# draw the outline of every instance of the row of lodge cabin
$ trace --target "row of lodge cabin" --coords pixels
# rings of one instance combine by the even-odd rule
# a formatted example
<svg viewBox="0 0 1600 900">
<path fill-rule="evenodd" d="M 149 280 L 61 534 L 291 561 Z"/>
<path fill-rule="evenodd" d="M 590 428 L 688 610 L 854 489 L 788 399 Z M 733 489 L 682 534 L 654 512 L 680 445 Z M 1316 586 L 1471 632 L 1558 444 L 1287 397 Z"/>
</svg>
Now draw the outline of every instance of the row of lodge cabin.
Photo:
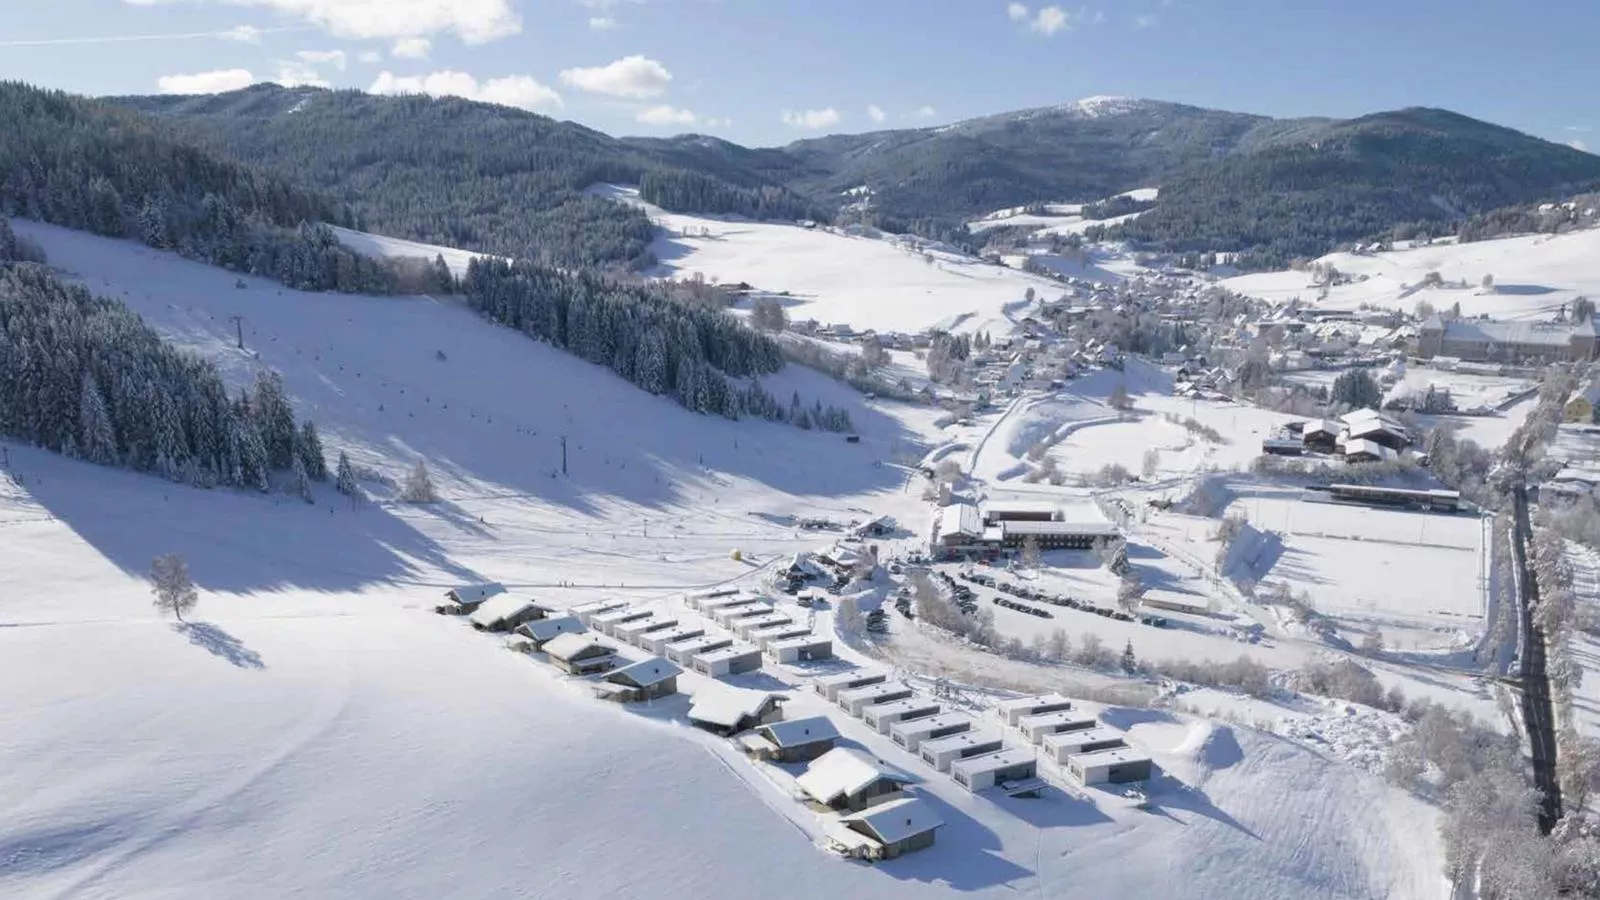
<svg viewBox="0 0 1600 900">
<path fill-rule="evenodd" d="M 656 655 L 670 656 L 670 649 L 673 645 L 706 635 L 705 625 L 681 625 L 664 631 L 654 631 L 641 635 L 638 647 Z"/>
<path fill-rule="evenodd" d="M 526 652 L 540 652 L 550 640 L 564 634 L 582 634 L 588 630 L 576 616 L 567 615 L 542 619 L 522 624 L 516 630 L 516 635 L 509 643 L 512 648 Z"/>
<path fill-rule="evenodd" d="M 1085 785 L 1108 783 L 1119 784 L 1150 780 L 1152 773 L 1152 761 L 1147 754 L 1129 747 L 1118 747 L 1080 753 L 1068 758 L 1067 765 L 1072 775 Z"/>
<path fill-rule="evenodd" d="M 666 645 L 667 657 L 681 666 L 691 666 L 693 660 L 696 656 L 716 650 L 732 646 L 734 642 L 733 638 L 724 635 L 704 634 Z"/>
<path fill-rule="evenodd" d="M 652 657 L 613 670 L 607 674 L 601 682 L 592 686 L 598 698 L 620 702 L 639 702 L 662 698 L 677 693 L 677 677 L 683 672 L 677 665 L 661 657 Z"/>
<path fill-rule="evenodd" d="M 888 682 L 888 674 L 880 672 L 869 672 L 861 670 L 855 670 L 819 677 L 813 684 L 815 690 L 830 702 L 837 703 L 839 695 L 842 691 Z"/>
<path fill-rule="evenodd" d="M 923 742 L 969 731 L 973 724 L 971 718 L 959 712 L 942 712 L 937 714 L 913 719 L 902 719 L 890 725 L 889 730 L 893 743 L 912 753 L 916 753 Z"/>
<path fill-rule="evenodd" d="M 719 684 L 708 686 L 696 693 L 688 714 L 691 723 L 713 733 L 729 736 L 760 726 L 782 721 L 782 705 L 787 700 L 782 695 Z"/>
<path fill-rule="evenodd" d="M 832 658 L 833 649 L 831 640 L 825 637 L 808 634 L 772 641 L 766 645 L 765 651 L 776 663 L 787 664 L 808 662 Z"/>
<path fill-rule="evenodd" d="M 880 734 L 888 734 L 895 723 L 907 720 L 912 720 L 936 715 L 942 711 L 941 703 L 927 698 L 914 696 L 909 698 L 871 705 L 864 708 L 862 717 L 864 722 Z"/>
<path fill-rule="evenodd" d="M 786 614 L 769 607 L 765 611 L 760 611 L 752 615 L 746 615 L 732 620 L 729 629 L 742 639 L 749 640 L 752 632 L 773 626 L 786 626 L 794 624 L 792 619 Z"/>
<path fill-rule="evenodd" d="M 653 615 L 612 626 L 611 634 L 618 639 L 636 647 L 642 647 L 641 641 L 648 639 L 649 634 L 669 632 L 679 626 L 679 620 L 673 617 Z"/>
<path fill-rule="evenodd" d="M 838 695 L 837 704 L 853 717 L 861 718 L 867 706 L 910 698 L 915 692 L 903 683 L 889 683 L 885 682 L 841 691 Z"/>
<path fill-rule="evenodd" d="M 909 852 L 933 846 L 937 830 L 945 824 L 929 804 L 917 797 L 904 797 L 848 815 L 826 825 L 825 831 L 829 846 L 848 857 L 872 860 L 892 859 Z"/>
<path fill-rule="evenodd" d="M 1460 508 L 1461 496 L 1458 491 L 1443 489 L 1409 489 L 1367 485 L 1344 484 L 1312 485 L 1308 491 L 1326 494 L 1330 501 L 1441 512 L 1457 512 Z"/>
<path fill-rule="evenodd" d="M 757 726 L 754 731 L 740 737 L 740 743 L 747 753 L 755 759 L 784 763 L 797 763 L 811 761 L 832 750 L 839 738 L 839 734 L 831 719 L 825 716 L 815 716 L 795 720 L 773 722 Z"/>
<path fill-rule="evenodd" d="M 614 599 L 603 599 L 579 604 L 568 609 L 569 614 L 574 615 L 588 627 L 595 627 L 593 620 L 599 615 L 629 606 L 626 601 Z"/>
<path fill-rule="evenodd" d="M 435 607 L 435 613 L 450 615 L 466 615 L 477 609 L 480 604 L 492 597 L 506 593 L 506 588 L 501 583 L 486 583 L 482 584 L 460 586 L 445 592 L 445 602 Z"/>
<path fill-rule="evenodd" d="M 474 629 L 490 632 L 510 632 L 524 623 L 546 618 L 552 610 L 534 601 L 507 594 L 502 594 L 485 600 L 467 617 Z"/>
<path fill-rule="evenodd" d="M 733 643 L 723 647 L 694 655 L 689 662 L 695 672 L 715 678 L 755 671 L 762 667 L 762 653 L 759 649 L 749 645 Z"/>
<path fill-rule="evenodd" d="M 737 588 L 728 588 L 690 595 L 686 599 L 686 604 L 691 610 L 702 611 L 705 603 L 727 597 L 735 596 L 741 593 Z"/>
<path fill-rule="evenodd" d="M 741 619 L 764 615 L 774 610 L 772 605 L 758 598 L 745 598 L 710 610 L 708 614 L 718 625 L 732 629 L 733 623 Z"/>
<path fill-rule="evenodd" d="M 1050 693 L 1021 697 L 1002 701 L 995 706 L 997 716 L 1009 726 L 1016 728 L 1024 717 L 1073 709 L 1073 701 L 1057 693 Z"/>
<path fill-rule="evenodd" d="M 808 636 L 812 634 L 811 626 L 798 623 L 789 623 L 763 627 L 752 630 L 747 634 L 747 640 L 766 652 L 773 643 L 793 638 Z"/>
<path fill-rule="evenodd" d="M 919 754 L 924 762 L 940 772 L 949 772 L 954 763 L 961 760 L 998 751 L 1004 748 L 1003 738 L 992 733 L 969 730 L 940 738 L 925 740 L 919 745 Z"/>
<path fill-rule="evenodd" d="M 1032 750 L 1021 748 L 1010 748 L 956 760 L 951 763 L 950 772 L 956 783 L 974 792 L 998 786 L 1009 793 L 1036 792 L 1044 785 L 1038 783 L 1037 758 Z"/>
<path fill-rule="evenodd" d="M 1041 744 L 1046 736 L 1066 732 L 1082 731 L 1095 728 L 1098 723 L 1097 717 L 1075 710 L 1064 710 L 1023 717 L 1018 724 L 1018 729 L 1029 742 L 1036 745 Z"/>
<path fill-rule="evenodd" d="M 565 633 L 552 638 L 543 645 L 542 650 L 554 665 L 567 674 L 581 676 L 601 673 L 616 668 L 619 660 L 613 649 L 586 634 L 576 633 Z"/>
<path fill-rule="evenodd" d="M 615 636 L 615 630 L 617 626 L 653 617 L 653 613 L 647 610 L 639 609 L 628 606 L 624 606 L 593 615 L 588 622 L 590 628 L 596 631 L 609 636 Z"/>
<path fill-rule="evenodd" d="M 902 797 L 904 788 L 915 782 L 915 778 L 895 767 L 859 749 L 835 747 L 814 760 L 796 780 L 796 786 L 813 802 L 828 809 L 858 811 L 873 805 Z"/>
</svg>

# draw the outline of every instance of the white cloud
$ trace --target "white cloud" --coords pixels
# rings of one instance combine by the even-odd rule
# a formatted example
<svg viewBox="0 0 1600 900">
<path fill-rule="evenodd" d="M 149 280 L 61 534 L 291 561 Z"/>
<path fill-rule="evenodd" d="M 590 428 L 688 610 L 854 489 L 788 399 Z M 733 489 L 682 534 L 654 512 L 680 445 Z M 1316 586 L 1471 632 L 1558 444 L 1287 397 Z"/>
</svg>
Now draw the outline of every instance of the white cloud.
<svg viewBox="0 0 1600 900">
<path fill-rule="evenodd" d="M 380 62 L 384 56 L 381 52 L 374 50 L 367 50 L 359 53 L 357 59 L 364 64 L 374 64 Z"/>
<path fill-rule="evenodd" d="M 144 6 L 170 5 L 178 2 L 264 8 L 311 23 L 337 36 L 352 39 L 394 39 L 453 32 L 468 44 L 478 44 L 521 33 L 522 20 L 512 7 L 512 0 L 123 0 L 131 5 Z"/>
<path fill-rule="evenodd" d="M 665 91 L 673 76 L 660 62 L 640 55 L 630 55 L 603 66 L 562 70 L 559 74 L 560 80 L 565 85 L 589 92 L 629 98 L 649 98 L 658 96 Z"/>
<path fill-rule="evenodd" d="M 876 123 L 880 123 L 884 122 L 886 118 L 886 114 L 883 109 L 874 104 L 869 104 L 866 109 L 866 113 L 871 120 Z"/>
<path fill-rule="evenodd" d="M 286 87 L 331 87 L 330 83 L 322 77 L 314 67 L 301 60 L 282 60 L 277 62 L 278 68 L 277 73 L 271 80 Z"/>
<path fill-rule="evenodd" d="M 391 55 L 397 58 L 416 59 L 426 59 L 431 51 L 432 44 L 430 39 L 423 37 L 412 37 L 399 39 L 391 48 Z"/>
<path fill-rule="evenodd" d="M 228 40 L 254 44 L 260 43 L 263 31 L 255 26 L 247 25 L 243 25 L 218 33 L 218 37 Z"/>
<path fill-rule="evenodd" d="M 237 90 L 255 83 L 257 79 L 247 69 L 227 69 L 188 74 L 161 75 L 157 80 L 158 90 L 164 94 L 211 94 Z"/>
<path fill-rule="evenodd" d="M 840 114 L 832 107 L 822 109 L 798 111 L 782 110 L 781 119 L 784 123 L 793 127 L 814 130 L 830 127 L 839 123 L 841 119 Z"/>
<path fill-rule="evenodd" d="M 1153 14 L 1138 15 L 1134 20 L 1134 27 L 1137 29 L 1144 29 L 1152 27 L 1159 22 L 1159 17 Z"/>
<path fill-rule="evenodd" d="M 588 19 L 588 25 L 590 29 L 599 31 L 616 29 L 619 24 L 616 18 L 608 14 L 608 15 L 593 16 Z"/>
<path fill-rule="evenodd" d="M 481 83 L 471 74 L 446 70 L 419 76 L 397 76 L 386 70 L 379 74 L 368 92 L 376 94 L 425 94 L 431 96 L 451 96 L 534 111 L 558 109 L 564 105 L 560 95 L 553 89 L 527 76 L 512 76 L 487 80 Z"/>
<path fill-rule="evenodd" d="M 1072 22 L 1068 13 L 1059 6 L 1053 5 L 1042 7 L 1035 12 L 1023 3 L 1013 2 L 1007 5 L 1007 15 L 1013 22 L 1023 25 L 1030 31 L 1047 36 L 1053 35 L 1070 27 Z"/>
<path fill-rule="evenodd" d="M 930 105 L 924 105 L 917 110 L 915 114 L 920 118 L 934 118 L 937 114 L 936 109 Z"/>
<path fill-rule="evenodd" d="M 0 47 L 54 46 L 162 42 L 208 39 L 217 39 L 259 44 L 262 35 L 308 30 L 307 26 L 280 27 L 263 29 L 250 26 L 239 26 L 222 31 L 81 36 L 33 39 L 0 39 Z"/>
<path fill-rule="evenodd" d="M 638 112 L 635 118 L 637 122 L 653 125 L 694 125 L 699 121 L 699 117 L 690 110 L 677 108 L 669 105 L 656 105 L 644 109 Z"/>
<path fill-rule="evenodd" d="M 296 52 L 296 57 L 302 62 L 312 65 L 331 64 L 339 71 L 345 70 L 347 66 L 347 57 L 345 51 L 336 49 L 324 51 L 304 50 Z"/>
</svg>

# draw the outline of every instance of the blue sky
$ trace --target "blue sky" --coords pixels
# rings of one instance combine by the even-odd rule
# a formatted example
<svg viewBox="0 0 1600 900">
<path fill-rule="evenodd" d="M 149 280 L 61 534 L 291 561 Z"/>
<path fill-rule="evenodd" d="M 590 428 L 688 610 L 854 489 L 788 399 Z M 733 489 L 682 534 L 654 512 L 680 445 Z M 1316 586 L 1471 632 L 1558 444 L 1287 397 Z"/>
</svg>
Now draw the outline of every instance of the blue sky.
<svg viewBox="0 0 1600 900">
<path fill-rule="evenodd" d="M 1555 140 L 1600 149 L 1600 3 L 1593 0 L 1107 0 L 1087 5 L 967 0 L 29 0 L 9 6 L 0 33 L 0 76 L 90 94 L 212 91 L 264 80 L 390 91 L 448 93 L 514 105 L 623 134 L 713 133 L 749 145 L 770 145 L 821 133 L 928 124 L 1100 95 L 1148 97 L 1272 115 L 1350 115 L 1411 105 L 1442 106 Z"/>
</svg>

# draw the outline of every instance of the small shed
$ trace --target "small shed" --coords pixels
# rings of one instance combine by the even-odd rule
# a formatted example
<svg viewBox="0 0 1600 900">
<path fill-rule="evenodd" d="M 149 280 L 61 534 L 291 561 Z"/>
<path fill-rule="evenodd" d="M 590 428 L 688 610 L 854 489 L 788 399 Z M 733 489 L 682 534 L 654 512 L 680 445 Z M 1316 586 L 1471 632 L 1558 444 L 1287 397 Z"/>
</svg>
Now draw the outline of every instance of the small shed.
<svg viewBox="0 0 1600 900">
<path fill-rule="evenodd" d="M 456 615 L 466 615 L 477 609 L 480 604 L 492 597 L 505 593 L 505 587 L 499 583 L 485 583 L 481 584 L 459 586 L 445 592 L 443 603 L 435 607 L 435 611 L 441 614 Z"/>
<path fill-rule="evenodd" d="M 835 747 L 814 760 L 795 783 L 807 797 L 819 805 L 832 809 L 858 811 L 872 805 L 902 796 L 902 789 L 916 780 L 909 775 L 860 749 Z"/>
<path fill-rule="evenodd" d="M 831 702 L 837 702 L 839 693 L 855 688 L 884 683 L 888 680 L 888 674 L 881 672 L 872 672 L 857 670 L 819 677 L 813 683 L 815 690 Z"/>
<path fill-rule="evenodd" d="M 1034 753 L 1028 749 L 1012 748 L 954 761 L 951 766 L 951 774 L 956 782 L 971 791 L 980 791 L 1005 782 L 1018 782 L 1037 778 L 1037 761 Z"/>
<path fill-rule="evenodd" d="M 944 824 L 932 807 L 924 800 L 913 796 L 884 803 L 841 818 L 826 827 L 827 838 L 831 847 L 852 857 L 876 860 L 893 858 L 934 845 L 937 830 Z"/>
<path fill-rule="evenodd" d="M 778 611 L 772 610 L 758 615 L 740 618 L 734 621 L 731 629 L 741 638 L 749 640 L 753 631 L 774 626 L 792 625 L 793 621 L 787 614 Z"/>
<path fill-rule="evenodd" d="M 567 633 L 557 636 L 545 643 L 543 649 L 549 659 L 559 668 L 570 675 L 588 675 L 607 671 L 616 667 L 617 657 L 612 649 L 586 634 Z"/>
<path fill-rule="evenodd" d="M 741 644 L 730 644 L 719 649 L 697 654 L 690 660 L 694 671 L 712 678 L 740 674 L 760 669 L 762 664 L 762 655 L 760 650 L 752 646 Z"/>
<path fill-rule="evenodd" d="M 1086 785 L 1102 783 L 1125 783 L 1149 780 L 1152 775 L 1152 761 L 1148 754 L 1131 747 L 1120 747 L 1079 754 L 1070 757 L 1066 763 L 1073 776 Z"/>
<path fill-rule="evenodd" d="M 774 722 L 757 727 L 753 733 L 744 736 L 742 742 L 747 752 L 756 758 L 785 763 L 807 762 L 817 758 L 833 749 L 839 735 L 832 721 L 827 716 L 814 716 L 790 721 Z"/>
<path fill-rule="evenodd" d="M 863 716 L 865 723 L 881 734 L 889 734 L 892 725 L 903 720 L 909 720 L 933 716 L 939 713 L 942 707 L 938 702 L 924 697 L 910 697 L 902 700 L 872 705 L 865 708 Z"/>
<path fill-rule="evenodd" d="M 1073 709 L 1073 701 L 1057 693 L 1050 693 L 1023 697 L 1002 701 L 996 705 L 996 713 L 1008 725 L 1015 727 L 1023 717 Z"/>
<path fill-rule="evenodd" d="M 998 735 L 970 730 L 952 735 L 922 742 L 919 747 L 919 754 L 924 762 L 941 772 L 948 772 L 956 761 L 1001 750 L 1005 744 Z"/>
<path fill-rule="evenodd" d="M 798 663 L 831 658 L 833 654 L 831 639 L 809 634 L 790 637 L 774 641 L 767 645 L 766 653 L 778 663 Z"/>
<path fill-rule="evenodd" d="M 690 722 L 706 730 L 726 736 L 736 734 L 756 727 L 781 721 L 783 696 L 775 693 L 738 688 L 722 684 L 713 684 L 695 693 L 688 715 Z"/>
<path fill-rule="evenodd" d="M 838 696 L 838 704 L 853 716 L 861 717 L 868 706 L 880 703 L 886 703 L 913 697 L 913 690 L 902 683 L 890 683 L 886 682 L 843 691 Z"/>
<path fill-rule="evenodd" d="M 616 636 L 616 626 L 653 617 L 653 613 L 647 610 L 628 607 L 623 607 L 594 615 L 588 624 L 593 630 L 609 636 Z"/>
<path fill-rule="evenodd" d="M 706 628 L 702 625 L 681 625 L 664 631 L 653 631 L 641 636 L 639 647 L 657 655 L 670 656 L 669 648 L 673 645 L 706 635 Z"/>
<path fill-rule="evenodd" d="M 714 650 L 731 646 L 734 642 L 732 637 L 718 635 L 706 634 L 669 644 L 666 649 L 668 658 L 682 666 L 692 666 L 692 661 L 696 655 L 710 652 Z"/>
<path fill-rule="evenodd" d="M 1046 750 L 1059 763 L 1064 763 L 1074 755 L 1127 746 L 1123 732 L 1110 728 L 1100 727 L 1081 730 L 1057 732 L 1045 736 L 1040 740 Z"/>
<path fill-rule="evenodd" d="M 568 611 L 571 615 L 578 617 L 586 626 L 593 627 L 593 618 L 600 614 L 625 607 L 629 605 L 626 601 L 615 599 L 607 599 L 588 602 L 571 607 Z"/>
<path fill-rule="evenodd" d="M 617 702 L 636 702 L 661 698 L 677 692 L 677 676 L 683 672 L 677 665 L 662 657 L 652 657 L 611 671 L 594 689 L 598 697 Z"/>
<path fill-rule="evenodd" d="M 496 632 L 510 631 L 524 623 L 546 617 L 552 610 L 531 600 L 506 594 L 502 594 L 483 601 L 467 618 L 476 630 Z"/>
<path fill-rule="evenodd" d="M 587 629 L 576 617 L 569 615 L 541 619 L 523 624 L 515 630 L 518 635 L 528 639 L 528 650 L 541 651 L 547 642 L 561 634 L 583 634 Z"/>
<path fill-rule="evenodd" d="M 889 730 L 893 743 L 915 754 L 923 742 L 965 732 L 971 729 L 973 723 L 969 717 L 959 712 L 942 712 L 938 714 L 914 719 L 902 719 L 891 724 Z"/>
<path fill-rule="evenodd" d="M 1097 717 L 1074 710 L 1064 710 L 1055 712 L 1023 717 L 1018 724 L 1019 731 L 1033 744 L 1040 744 L 1047 735 L 1063 732 L 1083 731 L 1095 728 L 1098 723 Z"/>
</svg>

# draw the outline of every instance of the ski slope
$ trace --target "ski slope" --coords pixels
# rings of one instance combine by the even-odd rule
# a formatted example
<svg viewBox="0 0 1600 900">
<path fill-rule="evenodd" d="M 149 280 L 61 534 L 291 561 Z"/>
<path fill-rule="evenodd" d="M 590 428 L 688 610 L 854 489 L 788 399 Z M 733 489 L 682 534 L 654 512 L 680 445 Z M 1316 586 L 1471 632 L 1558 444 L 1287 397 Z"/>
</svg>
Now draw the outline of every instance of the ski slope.
<svg viewBox="0 0 1600 900">
<path fill-rule="evenodd" d="M 1353 310 L 1365 304 L 1411 313 L 1420 300 L 1442 310 L 1460 302 L 1462 315 L 1531 320 L 1549 318 L 1576 297 L 1600 295 L 1600 268 L 1593 262 L 1600 254 L 1600 228 L 1557 235 L 1529 235 L 1461 244 L 1445 243 L 1373 254 L 1334 253 L 1317 260 L 1357 279 L 1351 283 L 1332 287 L 1326 300 L 1316 301 L 1320 290 L 1305 272 L 1289 271 L 1244 275 L 1222 281 L 1225 288 L 1273 302 L 1285 302 L 1296 297 L 1327 308 Z M 1445 283 L 1465 282 L 1470 287 L 1419 287 L 1428 273 L 1437 271 Z M 1493 275 L 1494 291 L 1485 291 L 1480 286 L 1485 275 Z"/>
<path fill-rule="evenodd" d="M 469 263 L 474 259 L 493 258 L 486 254 L 352 230 L 336 226 L 329 226 L 342 244 L 357 254 L 378 258 L 419 258 L 430 262 L 442 257 L 453 275 L 458 278 L 465 277 Z"/>
<path fill-rule="evenodd" d="M 61 270 L 128 304 L 171 340 L 213 360 L 232 386 L 247 383 L 261 364 L 280 369 L 299 413 L 318 422 L 327 447 L 394 479 L 426 457 L 444 500 L 427 508 L 391 503 L 380 480 L 366 482 L 378 501 L 355 510 L 323 485 L 313 506 L 290 497 L 192 489 L 7 443 L 13 483 L 0 481 L 0 534 L 9 552 L 0 573 L 0 846 L 0 896 L 21 898 L 222 897 L 646 897 L 933 897 L 1438 898 L 1443 892 L 1428 809 L 1354 767 L 1278 738 L 1162 713 L 1126 713 L 1165 771 L 1146 812 L 1111 794 L 1019 801 L 969 794 L 931 774 L 923 790 L 947 824 L 936 849 L 875 867 L 838 860 L 813 847 L 797 803 L 723 743 L 681 725 L 673 701 L 628 710 L 602 704 L 549 669 L 428 610 L 446 586 L 491 579 L 558 606 L 609 596 L 666 606 L 691 589 L 755 583 L 771 565 L 820 540 L 780 522 L 785 515 L 911 514 L 921 506 L 903 471 L 880 462 L 924 439 L 923 412 L 863 401 L 819 375 L 786 370 L 767 384 L 851 406 L 863 443 L 776 425 L 699 417 L 583 362 L 433 299 L 305 294 L 134 245 L 18 221 Z M 142 572 L 159 552 L 183 553 L 203 593 L 191 627 L 175 628 L 152 611 Z M 751 684 L 802 694 L 805 678 L 788 669 L 747 676 Z M 886 755 L 897 751 L 857 723 L 841 722 L 847 739 Z M 233 315 L 242 316 L 246 351 L 236 348 Z"/>
</svg>

